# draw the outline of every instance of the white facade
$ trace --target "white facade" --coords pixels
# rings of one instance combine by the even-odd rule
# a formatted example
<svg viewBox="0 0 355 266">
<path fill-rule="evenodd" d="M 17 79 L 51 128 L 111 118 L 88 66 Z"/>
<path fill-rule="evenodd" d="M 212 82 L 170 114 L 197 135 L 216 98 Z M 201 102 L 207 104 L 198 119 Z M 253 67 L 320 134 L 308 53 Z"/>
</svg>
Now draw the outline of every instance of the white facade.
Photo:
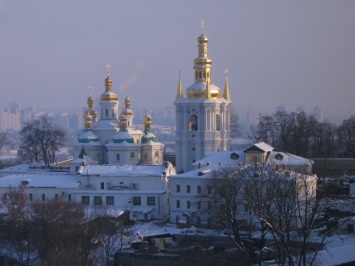
<svg viewBox="0 0 355 266">
<path fill-rule="evenodd" d="M 208 190 L 214 188 L 207 188 L 207 181 L 211 176 L 212 171 L 220 169 L 225 166 L 240 166 L 249 164 L 254 165 L 272 165 L 284 170 L 289 170 L 308 175 L 311 173 L 312 165 L 313 161 L 287 153 L 273 151 L 273 147 L 265 143 L 258 143 L 252 145 L 243 151 L 228 151 L 211 154 L 193 164 L 194 170 L 184 173 L 176 175 L 170 177 L 170 223 L 185 223 L 199 225 L 210 225 L 208 213 L 212 205 L 207 201 Z M 316 176 L 309 175 L 312 188 L 309 190 L 315 194 L 316 184 Z M 242 211 L 239 214 L 241 220 L 249 219 L 248 213 Z"/>
<path fill-rule="evenodd" d="M 168 181 L 169 176 L 175 174 L 175 169 L 169 162 L 164 165 L 149 166 L 85 165 L 80 167 L 78 174 L 58 173 L 48 171 L 40 173 L 37 171 L 31 175 L 31 171 L 36 169 L 27 169 L 27 173 L 9 175 L 0 179 L 0 190 L 1 200 L 6 199 L 8 193 L 9 187 L 16 189 L 21 185 L 25 187 L 25 193 L 29 196 L 29 201 L 33 201 L 37 200 L 42 201 L 49 199 L 57 198 L 62 196 L 67 200 L 80 202 L 85 206 L 101 206 L 109 210 L 122 211 L 130 211 L 132 220 L 141 220 L 146 221 L 154 219 L 165 219 L 169 214 L 169 206 L 168 202 L 169 198 Z"/>
</svg>

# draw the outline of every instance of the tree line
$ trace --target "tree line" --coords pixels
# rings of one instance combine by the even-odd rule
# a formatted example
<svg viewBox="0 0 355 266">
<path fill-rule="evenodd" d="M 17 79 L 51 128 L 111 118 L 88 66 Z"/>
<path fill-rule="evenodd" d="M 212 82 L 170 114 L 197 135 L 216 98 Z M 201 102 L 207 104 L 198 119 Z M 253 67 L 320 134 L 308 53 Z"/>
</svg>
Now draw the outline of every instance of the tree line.
<svg viewBox="0 0 355 266">
<path fill-rule="evenodd" d="M 94 208 L 84 209 L 80 202 L 67 201 L 62 197 L 55 198 L 42 201 L 30 201 L 25 191 L 26 187 L 22 185 L 16 188 L 9 188 L 0 205 L 3 209 L 7 211 L 7 215 L 0 217 L 0 256 L 16 261 L 16 265 L 109 265 L 109 257 L 129 245 L 133 238 L 133 227 L 129 227 L 121 220 L 117 220 L 114 215 L 101 206 Z"/>
<path fill-rule="evenodd" d="M 251 132 L 249 136 L 254 142 L 265 142 L 271 145 L 277 150 L 291 153 L 300 156 L 308 158 L 325 158 L 340 157 L 344 158 L 355 157 L 355 115 L 342 121 L 341 125 L 336 125 L 328 121 L 323 122 L 319 122 L 314 115 L 303 112 L 298 113 L 294 112 L 277 112 L 273 114 L 260 114 L 258 124 L 251 127 Z"/>
</svg>

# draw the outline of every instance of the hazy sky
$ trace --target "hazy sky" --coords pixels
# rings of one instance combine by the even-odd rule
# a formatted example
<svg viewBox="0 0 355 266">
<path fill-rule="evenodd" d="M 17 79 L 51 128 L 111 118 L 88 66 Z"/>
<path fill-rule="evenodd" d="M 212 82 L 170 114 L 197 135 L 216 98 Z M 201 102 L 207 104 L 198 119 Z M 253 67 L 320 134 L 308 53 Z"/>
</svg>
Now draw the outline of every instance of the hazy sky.
<svg viewBox="0 0 355 266">
<path fill-rule="evenodd" d="M 316 105 L 321 106 L 326 117 L 340 116 L 347 118 L 355 113 L 355 1 L 335 0 L 279 1 L 275 0 L 185 1 L 150 0 L 144 1 L 101 1 L 45 0 L 41 1 L 25 0 L 0 0 L 0 107 L 6 107 L 9 102 L 16 101 L 21 107 L 34 106 L 41 108 L 61 107 L 80 110 L 85 105 L 89 86 L 93 86 L 93 94 L 96 98 L 103 92 L 106 73 L 105 64 L 110 63 L 114 89 L 118 93 L 121 104 L 125 95 L 124 86 L 128 85 L 133 108 L 140 106 L 171 106 L 175 98 L 180 68 L 183 87 L 186 88 L 194 82 L 193 59 L 197 57 L 197 38 L 201 33 L 200 22 L 202 17 L 205 22 L 205 33 L 209 39 L 209 55 L 213 60 L 212 82 L 223 89 L 224 83 L 224 69 L 229 68 L 229 85 L 234 106 L 252 106 L 263 112 L 273 112 L 278 104 L 285 104 L 292 110 L 301 105 L 310 113 Z"/>
</svg>

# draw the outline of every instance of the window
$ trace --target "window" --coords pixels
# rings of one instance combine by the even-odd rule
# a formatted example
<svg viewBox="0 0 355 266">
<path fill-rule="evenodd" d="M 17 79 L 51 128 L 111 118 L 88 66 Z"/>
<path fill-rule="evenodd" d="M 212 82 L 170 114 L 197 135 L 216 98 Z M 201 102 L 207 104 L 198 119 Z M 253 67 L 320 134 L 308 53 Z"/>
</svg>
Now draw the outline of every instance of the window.
<svg viewBox="0 0 355 266">
<path fill-rule="evenodd" d="M 197 187 L 197 193 L 201 193 L 202 189 L 201 191 L 201 186 L 199 184 Z"/>
<path fill-rule="evenodd" d="M 106 205 L 114 205 L 114 196 L 107 196 L 106 199 Z"/>
<path fill-rule="evenodd" d="M 33 199 L 33 195 L 31 194 L 29 194 L 29 201 L 32 201 Z"/>
<path fill-rule="evenodd" d="M 133 159 L 135 158 L 135 153 L 133 152 L 130 153 L 130 158 Z"/>
<path fill-rule="evenodd" d="M 90 200 L 89 196 L 82 196 L 81 202 L 82 200 L 82 205 L 89 205 L 90 201 Z"/>
<path fill-rule="evenodd" d="M 55 199 L 57 202 L 58 198 L 58 194 L 55 194 Z"/>
<path fill-rule="evenodd" d="M 113 108 L 112 110 L 112 118 L 116 117 L 115 116 L 115 113 Z"/>
<path fill-rule="evenodd" d="M 147 206 L 155 206 L 155 197 L 151 196 L 148 196 L 147 199 Z"/>
<path fill-rule="evenodd" d="M 196 115 L 192 115 L 189 120 L 189 125 L 188 123 L 189 129 L 190 131 L 194 131 L 198 130 L 198 119 Z"/>
<path fill-rule="evenodd" d="M 68 194 L 68 201 L 71 201 L 71 194 Z"/>
<path fill-rule="evenodd" d="M 221 120 L 220 115 L 217 114 L 216 117 L 216 130 L 219 131 L 221 130 Z"/>
<path fill-rule="evenodd" d="M 232 153 L 230 156 L 232 160 L 235 160 L 239 159 L 239 155 L 236 153 Z"/>
<path fill-rule="evenodd" d="M 189 185 L 187 185 L 186 189 L 187 193 L 190 193 L 191 191 L 191 186 Z"/>
<path fill-rule="evenodd" d="M 176 208 L 180 208 L 180 200 L 177 200 L 176 203 Z"/>
<path fill-rule="evenodd" d="M 102 197 L 100 196 L 94 196 L 94 205 L 102 205 Z"/>
<path fill-rule="evenodd" d="M 116 160 L 119 161 L 120 159 L 120 154 L 118 154 L 120 153 L 116 154 Z"/>
<path fill-rule="evenodd" d="M 3 195 L 3 201 L 6 201 L 7 199 L 7 194 L 5 192 Z"/>
<path fill-rule="evenodd" d="M 102 189 L 104 189 L 104 182 L 101 182 L 100 187 Z"/>
<path fill-rule="evenodd" d="M 201 202 L 199 202 L 201 201 L 197 202 L 197 209 L 201 209 Z"/>
<path fill-rule="evenodd" d="M 155 151 L 155 157 L 159 157 L 159 151 Z"/>
<path fill-rule="evenodd" d="M 180 185 L 176 185 L 176 192 L 180 192 Z"/>
<path fill-rule="evenodd" d="M 42 201 L 45 201 L 45 194 L 42 194 Z"/>
<path fill-rule="evenodd" d="M 136 206 L 140 206 L 141 204 L 141 197 L 139 196 L 134 196 L 133 199 L 133 205 Z"/>
<path fill-rule="evenodd" d="M 187 206 L 186 204 L 187 209 L 190 209 L 191 207 L 191 202 L 189 201 L 187 201 Z"/>
<path fill-rule="evenodd" d="M 144 153 L 144 160 L 147 160 L 148 158 L 148 157 L 147 153 Z"/>
<path fill-rule="evenodd" d="M 106 109 L 105 112 L 105 117 L 108 117 L 108 109 Z"/>
</svg>

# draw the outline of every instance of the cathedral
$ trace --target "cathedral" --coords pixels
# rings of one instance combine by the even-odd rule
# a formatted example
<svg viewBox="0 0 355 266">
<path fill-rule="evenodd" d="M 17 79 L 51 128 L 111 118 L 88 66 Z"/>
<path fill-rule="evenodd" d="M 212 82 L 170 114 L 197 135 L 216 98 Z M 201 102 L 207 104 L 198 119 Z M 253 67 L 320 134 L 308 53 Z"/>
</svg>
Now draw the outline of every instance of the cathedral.
<svg viewBox="0 0 355 266">
<path fill-rule="evenodd" d="M 163 165 L 163 145 L 151 131 L 152 118 L 148 113 L 144 118 L 144 132 L 135 128 L 133 123 L 134 113 L 130 108 L 131 104 L 131 100 L 127 94 L 124 100 L 124 107 L 119 115 L 119 103 L 117 94 L 112 91 L 112 82 L 109 70 L 111 66 L 107 65 L 107 76 L 105 80 L 105 91 L 101 94 L 99 103 L 100 109 L 99 114 L 94 107 L 94 99 L 91 94 L 87 100 L 87 107 L 84 112 L 85 126 L 84 132 L 79 135 L 77 143 L 73 145 L 73 157 L 75 158 L 84 153 L 91 159 L 93 164 L 137 165 Z"/>
</svg>

